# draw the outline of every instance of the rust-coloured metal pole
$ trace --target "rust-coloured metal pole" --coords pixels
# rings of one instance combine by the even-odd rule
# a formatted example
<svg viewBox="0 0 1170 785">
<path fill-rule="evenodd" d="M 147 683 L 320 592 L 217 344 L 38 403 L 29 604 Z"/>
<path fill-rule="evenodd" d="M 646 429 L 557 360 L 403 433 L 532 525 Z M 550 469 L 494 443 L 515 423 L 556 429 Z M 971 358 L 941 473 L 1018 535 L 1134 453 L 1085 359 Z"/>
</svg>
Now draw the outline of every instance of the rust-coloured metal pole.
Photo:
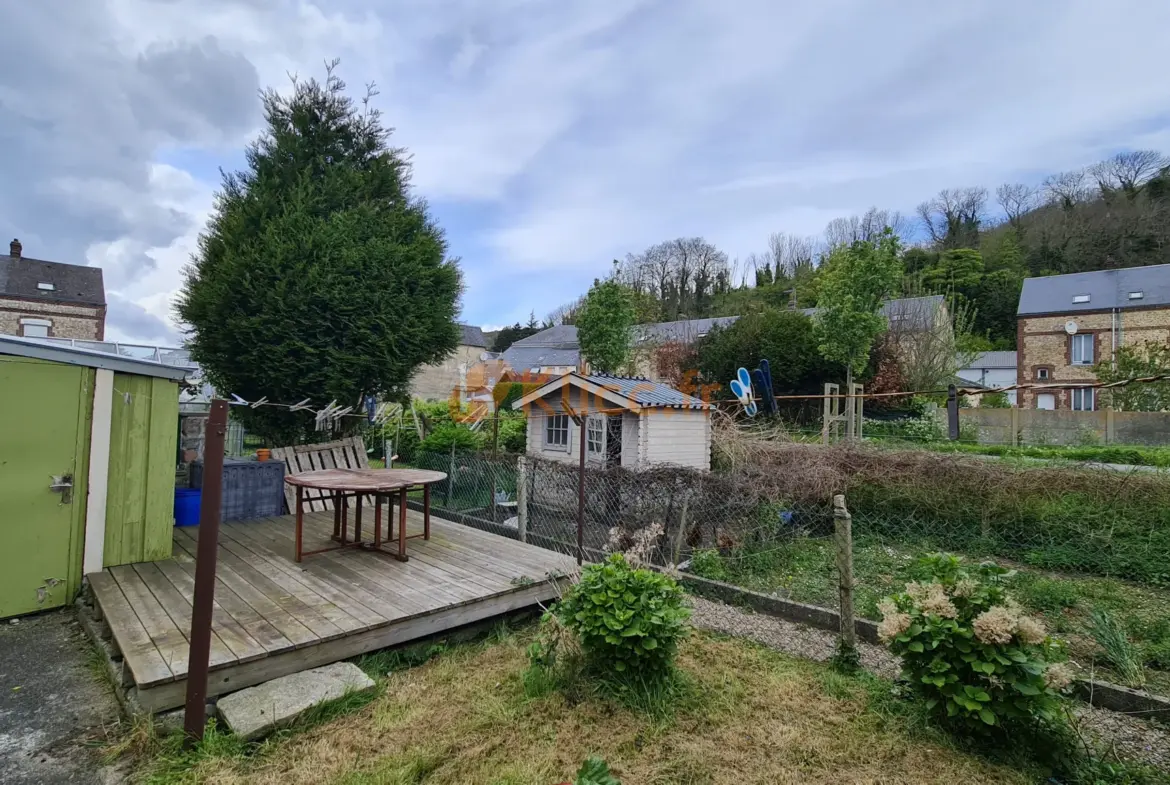
<svg viewBox="0 0 1170 785">
<path fill-rule="evenodd" d="M 222 499 L 222 480 L 225 436 L 227 428 L 228 406 L 227 401 L 216 399 L 212 401 L 205 433 L 204 460 L 199 533 L 196 557 L 192 619 L 191 623 L 185 711 L 185 746 L 189 747 L 202 739 L 204 734 L 216 562 Z"/>
<path fill-rule="evenodd" d="M 585 499 L 585 480 L 587 424 L 587 417 L 584 413 L 580 415 L 580 438 L 579 477 L 577 523 L 577 563 L 580 567 L 583 562 L 583 530 Z"/>
</svg>

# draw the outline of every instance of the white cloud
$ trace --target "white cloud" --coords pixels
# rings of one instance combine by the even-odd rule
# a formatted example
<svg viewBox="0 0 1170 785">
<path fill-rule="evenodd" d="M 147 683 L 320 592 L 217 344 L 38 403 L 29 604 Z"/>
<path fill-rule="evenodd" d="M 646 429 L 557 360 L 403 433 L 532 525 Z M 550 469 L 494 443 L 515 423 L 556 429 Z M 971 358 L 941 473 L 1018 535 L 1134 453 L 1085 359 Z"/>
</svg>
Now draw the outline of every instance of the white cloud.
<svg viewBox="0 0 1170 785">
<path fill-rule="evenodd" d="M 465 319 L 506 323 L 572 298 L 614 258 L 677 235 L 704 235 L 734 256 L 761 249 L 770 231 L 818 233 L 829 219 L 877 205 L 908 212 L 940 188 L 1026 179 L 1090 162 L 1118 148 L 1151 146 L 1170 151 L 1170 80 L 1161 79 L 1164 55 L 1153 42 L 1170 33 L 1170 5 L 1160 1 L 999 0 L 963 5 L 911 0 L 893 6 L 850 0 L 809 3 L 622 0 L 498 0 L 338 0 L 86 0 L 65 16 L 28 3 L 0 8 L 0 26 L 13 29 L 32 77 L 0 73 L 0 125 L 26 130 L 0 163 L 28 182 L 36 199 L 12 205 L 0 193 L 0 213 L 21 224 L 10 233 L 105 267 L 110 290 L 151 317 L 170 319 L 170 299 L 212 204 L 214 165 L 237 153 L 260 127 L 256 86 L 284 87 L 286 72 L 320 76 L 323 61 L 338 55 L 350 83 L 379 82 L 377 103 L 414 159 L 416 187 L 450 223 L 452 252 L 463 257 L 467 284 Z M 205 171 L 157 163 L 174 146 L 192 151 Z"/>
</svg>

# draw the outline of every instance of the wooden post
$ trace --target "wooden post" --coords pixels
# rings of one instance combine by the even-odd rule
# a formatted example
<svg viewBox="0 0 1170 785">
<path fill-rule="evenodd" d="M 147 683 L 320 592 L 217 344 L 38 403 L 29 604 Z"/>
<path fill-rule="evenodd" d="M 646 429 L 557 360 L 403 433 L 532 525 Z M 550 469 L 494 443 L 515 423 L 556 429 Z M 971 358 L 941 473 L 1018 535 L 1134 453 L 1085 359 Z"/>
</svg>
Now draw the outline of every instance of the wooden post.
<svg viewBox="0 0 1170 785">
<path fill-rule="evenodd" d="M 680 562 L 680 558 L 686 535 L 687 525 L 689 494 L 684 492 L 679 518 L 678 529 L 675 536 L 672 558 L 672 564 L 676 567 Z"/>
<path fill-rule="evenodd" d="M 824 392 L 822 438 L 823 444 L 829 445 L 839 434 L 839 425 L 840 417 L 837 413 L 839 386 L 832 383 L 824 383 Z"/>
<path fill-rule="evenodd" d="M 853 593 L 854 582 L 851 525 L 851 516 L 846 507 L 844 494 L 833 496 L 833 513 L 835 528 L 836 560 L 839 582 L 840 640 L 843 648 L 856 650 L 856 634 L 854 614 Z"/>
<path fill-rule="evenodd" d="M 863 430 L 864 386 L 860 384 L 852 384 L 853 404 L 850 415 L 854 421 L 854 440 L 860 442 L 863 437 Z"/>
<path fill-rule="evenodd" d="M 952 384 L 948 386 L 947 402 L 946 406 L 948 419 L 948 438 L 951 440 L 958 440 L 960 432 L 959 425 L 959 414 L 957 388 Z"/>
<path fill-rule="evenodd" d="M 203 738 L 206 721 L 206 704 L 218 540 L 222 498 L 222 476 L 225 438 L 227 427 L 228 405 L 224 400 L 217 399 L 212 401 L 205 434 L 205 439 L 201 509 L 196 558 L 192 620 L 189 638 L 189 650 L 184 727 L 186 735 L 184 745 L 189 748 Z"/>
<path fill-rule="evenodd" d="M 517 535 L 519 541 L 526 542 L 528 518 L 528 486 L 527 482 L 528 470 L 528 460 L 523 456 L 519 456 L 517 463 L 516 485 L 517 493 Z"/>
<path fill-rule="evenodd" d="M 580 567 L 583 562 L 583 531 L 585 496 L 586 437 L 587 419 L 586 415 L 581 415 L 580 420 L 579 478 L 578 497 L 577 526 L 577 563 Z"/>
</svg>

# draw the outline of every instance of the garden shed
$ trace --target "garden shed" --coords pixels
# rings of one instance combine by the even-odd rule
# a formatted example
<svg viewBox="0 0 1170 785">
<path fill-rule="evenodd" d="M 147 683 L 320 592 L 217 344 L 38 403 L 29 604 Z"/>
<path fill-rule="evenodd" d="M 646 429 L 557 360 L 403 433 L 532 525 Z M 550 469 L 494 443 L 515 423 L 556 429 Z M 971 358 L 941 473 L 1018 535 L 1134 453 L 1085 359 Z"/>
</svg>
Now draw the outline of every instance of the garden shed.
<svg viewBox="0 0 1170 785">
<path fill-rule="evenodd" d="M 559 377 L 532 391 L 514 403 L 513 408 L 527 412 L 527 452 L 534 457 L 575 464 L 580 459 L 581 417 L 585 418 L 586 465 L 602 467 L 619 466 L 634 469 L 666 464 L 705 469 L 710 469 L 711 435 L 711 405 L 662 383 L 643 378 L 602 375 L 581 375 L 574 372 Z"/>
<path fill-rule="evenodd" d="M 82 576 L 109 566 L 167 558 L 171 553 L 177 438 L 179 386 L 185 369 L 159 363 L 10 336 L 0 336 L 0 515 L 0 619 L 70 603 L 80 587 Z"/>
</svg>

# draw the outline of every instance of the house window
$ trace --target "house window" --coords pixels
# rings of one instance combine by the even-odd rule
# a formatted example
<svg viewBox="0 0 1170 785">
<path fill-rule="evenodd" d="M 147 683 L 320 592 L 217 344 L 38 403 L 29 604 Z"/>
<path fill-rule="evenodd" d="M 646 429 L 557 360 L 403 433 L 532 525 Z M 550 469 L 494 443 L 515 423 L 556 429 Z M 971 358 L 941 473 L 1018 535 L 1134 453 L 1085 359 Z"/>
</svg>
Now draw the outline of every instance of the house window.
<svg viewBox="0 0 1170 785">
<path fill-rule="evenodd" d="M 604 416 L 591 416 L 587 418 L 587 453 L 591 455 L 602 455 L 604 450 Z"/>
<path fill-rule="evenodd" d="M 567 451 L 569 447 L 569 417 L 563 413 L 555 415 L 547 415 L 544 436 L 544 447 L 551 449 Z"/>
<path fill-rule="evenodd" d="M 1143 299 L 1144 295 L 1144 291 L 1132 291 L 1128 293 L 1128 300 L 1138 300 Z"/>
<path fill-rule="evenodd" d="M 1092 365 L 1094 361 L 1093 338 L 1093 334 L 1078 334 L 1071 336 L 1071 361 L 1073 365 Z"/>
<path fill-rule="evenodd" d="M 1082 304 L 1090 302 L 1090 295 L 1088 294 L 1073 295 L 1073 304 Z"/>
<path fill-rule="evenodd" d="M 1071 408 L 1076 411 L 1094 411 L 1094 388 L 1075 388 L 1071 390 Z"/>
<path fill-rule="evenodd" d="M 37 285 L 38 290 L 47 291 L 55 291 L 55 285 L 51 283 L 47 282 L 39 282 Z"/>
<path fill-rule="evenodd" d="M 49 337 L 49 332 L 52 323 L 48 320 L 27 318 L 29 319 L 20 319 L 21 335 L 24 337 L 45 338 Z"/>
<path fill-rule="evenodd" d="M 1049 368 L 1036 368 L 1036 378 L 1039 380 L 1049 380 Z"/>
<path fill-rule="evenodd" d="M 1036 396 L 1036 408 L 1042 410 L 1055 410 L 1055 395 L 1051 393 L 1041 393 Z"/>
</svg>

